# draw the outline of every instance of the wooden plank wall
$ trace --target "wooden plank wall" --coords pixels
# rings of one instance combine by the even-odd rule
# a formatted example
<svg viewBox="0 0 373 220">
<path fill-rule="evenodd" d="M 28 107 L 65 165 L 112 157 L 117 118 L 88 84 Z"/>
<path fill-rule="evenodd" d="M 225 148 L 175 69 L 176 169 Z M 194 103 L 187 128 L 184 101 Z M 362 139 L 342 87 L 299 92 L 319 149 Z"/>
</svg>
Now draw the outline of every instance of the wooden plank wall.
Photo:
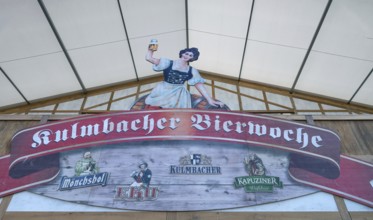
<svg viewBox="0 0 373 220">
<path fill-rule="evenodd" d="M 352 156 L 355 155 L 360 156 L 369 155 L 373 155 L 373 121 L 365 121 L 361 120 L 355 121 L 356 120 L 340 121 L 333 121 L 324 120 L 320 121 L 315 121 L 316 125 L 327 128 L 336 132 L 341 138 L 342 142 L 341 153 Z"/>
<path fill-rule="evenodd" d="M 88 219 L 93 220 L 98 219 L 115 220 L 138 219 L 171 220 L 184 220 L 188 219 L 199 220 L 199 219 L 208 220 L 212 219 L 219 220 L 253 219 L 270 220 L 268 219 L 286 220 L 291 219 L 320 220 L 349 219 L 364 220 L 373 219 L 373 212 L 350 212 L 345 208 L 344 200 L 338 197 L 335 198 L 339 212 L 228 212 L 129 212 L 31 212 L 8 212 L 7 208 L 13 196 L 9 196 L 1 199 L 0 208 L 0 220 L 20 220 L 26 219 L 31 220 L 36 219 L 40 220 L 45 219 L 63 220 L 61 219 L 78 220 L 83 220 Z M 330 129 L 339 134 L 342 140 L 342 153 L 351 156 L 373 163 L 373 118 L 370 116 L 349 117 L 345 121 L 341 117 L 338 119 L 326 116 L 318 116 L 317 118 L 313 118 L 314 124 L 323 127 Z M 19 130 L 38 124 L 42 122 L 42 116 L 14 116 L 0 115 L 0 156 L 5 155 L 9 153 L 9 143 L 13 135 Z M 286 116 L 287 119 L 291 119 L 306 122 L 306 116 Z M 66 116 L 52 116 L 49 120 L 58 120 Z"/>
</svg>

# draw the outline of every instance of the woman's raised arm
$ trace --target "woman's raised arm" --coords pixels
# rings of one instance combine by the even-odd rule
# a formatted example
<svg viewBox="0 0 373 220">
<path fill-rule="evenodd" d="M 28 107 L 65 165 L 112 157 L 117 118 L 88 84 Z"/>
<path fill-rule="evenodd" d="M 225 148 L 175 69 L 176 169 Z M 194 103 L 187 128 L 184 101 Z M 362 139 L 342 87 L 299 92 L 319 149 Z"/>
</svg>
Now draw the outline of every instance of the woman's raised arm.
<svg viewBox="0 0 373 220">
<path fill-rule="evenodd" d="M 160 61 L 160 59 L 156 58 L 153 57 L 153 55 L 154 51 L 149 49 L 148 50 L 148 51 L 145 57 L 146 61 L 147 61 L 153 64 L 158 65 Z"/>
</svg>

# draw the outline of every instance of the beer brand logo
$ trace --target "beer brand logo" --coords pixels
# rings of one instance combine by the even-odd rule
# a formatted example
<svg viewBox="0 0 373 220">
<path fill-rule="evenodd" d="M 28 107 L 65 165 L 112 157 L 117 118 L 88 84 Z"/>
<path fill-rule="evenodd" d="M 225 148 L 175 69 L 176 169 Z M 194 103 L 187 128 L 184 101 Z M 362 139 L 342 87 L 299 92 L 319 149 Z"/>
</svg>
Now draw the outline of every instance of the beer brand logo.
<svg viewBox="0 0 373 220">
<path fill-rule="evenodd" d="M 108 179 L 109 173 L 105 172 L 102 172 L 104 173 L 100 173 L 91 175 L 80 176 L 76 177 L 77 176 L 71 177 L 63 176 L 60 183 L 58 191 L 59 190 L 70 190 L 80 188 L 95 186 L 100 185 L 105 187 Z"/>
<path fill-rule="evenodd" d="M 116 188 L 116 192 L 114 198 L 114 200 L 138 201 L 152 200 L 156 200 L 158 196 L 159 192 L 159 191 L 158 187 L 148 187 L 144 188 L 144 187 L 124 186 L 117 186 Z"/>
<path fill-rule="evenodd" d="M 99 168 L 96 162 L 92 157 L 90 152 L 85 152 L 82 158 L 76 162 L 75 167 L 75 176 L 71 177 L 63 176 L 60 183 L 58 190 L 70 190 L 72 189 L 88 187 L 100 185 L 105 187 L 110 173 L 104 172 L 99 172 Z"/>
<path fill-rule="evenodd" d="M 221 167 L 217 166 L 212 166 L 212 158 L 205 155 L 199 154 L 192 154 L 181 157 L 179 160 L 179 165 L 171 165 L 170 168 L 170 174 L 196 175 L 200 174 L 201 175 L 220 175 L 221 173 Z"/>
<path fill-rule="evenodd" d="M 114 200 L 139 201 L 154 200 L 158 199 L 157 198 L 159 193 L 159 188 L 155 186 L 150 186 L 152 175 L 152 171 L 148 168 L 148 164 L 145 162 L 143 162 L 138 165 L 139 169 L 132 172 L 130 176 L 132 179 L 132 184 L 129 186 L 117 186 L 115 191 Z"/>
<path fill-rule="evenodd" d="M 273 192 L 275 187 L 279 188 L 283 188 L 283 183 L 281 182 L 279 177 L 271 176 L 266 176 L 266 169 L 261 159 L 255 154 L 250 154 L 249 157 L 245 157 L 244 161 L 245 169 L 249 176 L 236 177 L 234 183 L 235 187 L 238 188 L 243 187 L 247 193 L 262 192 Z"/>
</svg>

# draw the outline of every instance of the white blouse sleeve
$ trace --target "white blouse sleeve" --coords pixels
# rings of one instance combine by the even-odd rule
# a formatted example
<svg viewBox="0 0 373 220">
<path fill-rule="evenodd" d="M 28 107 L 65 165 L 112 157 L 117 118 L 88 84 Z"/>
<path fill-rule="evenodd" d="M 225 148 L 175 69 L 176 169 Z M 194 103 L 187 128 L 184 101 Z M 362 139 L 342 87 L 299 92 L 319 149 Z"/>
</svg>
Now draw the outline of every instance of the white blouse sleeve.
<svg viewBox="0 0 373 220">
<path fill-rule="evenodd" d="M 207 81 L 203 78 L 202 78 L 197 69 L 196 69 L 192 67 L 191 66 L 192 70 L 192 74 L 193 76 L 189 81 L 188 79 L 188 84 L 193 86 L 198 83 L 204 83 Z"/>
<path fill-rule="evenodd" d="M 172 61 L 166 58 L 160 58 L 160 61 L 158 65 L 154 64 L 153 65 L 153 70 L 156 71 L 161 71 L 169 67 L 169 66 L 171 62 Z"/>
</svg>

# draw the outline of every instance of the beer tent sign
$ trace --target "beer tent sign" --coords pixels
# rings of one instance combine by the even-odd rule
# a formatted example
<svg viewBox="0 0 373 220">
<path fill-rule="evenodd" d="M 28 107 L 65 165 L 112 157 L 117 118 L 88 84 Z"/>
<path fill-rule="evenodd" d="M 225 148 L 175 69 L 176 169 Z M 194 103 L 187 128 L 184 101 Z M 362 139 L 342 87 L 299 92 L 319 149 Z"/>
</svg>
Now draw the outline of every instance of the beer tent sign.
<svg viewBox="0 0 373 220">
<path fill-rule="evenodd" d="M 84 202 L 88 204 L 122 209 L 168 211 L 205 210 L 242 207 L 282 200 L 315 192 L 315 188 L 341 196 L 371 207 L 373 206 L 373 189 L 369 182 L 373 179 L 372 165 L 340 154 L 340 138 L 333 132 L 323 128 L 265 116 L 236 112 L 178 109 L 162 110 L 132 111 L 79 117 L 36 126 L 22 130 L 15 134 L 11 142 L 11 153 L 0 158 L 1 176 L 0 195 L 4 196 L 25 190 L 72 202 Z"/>
</svg>

